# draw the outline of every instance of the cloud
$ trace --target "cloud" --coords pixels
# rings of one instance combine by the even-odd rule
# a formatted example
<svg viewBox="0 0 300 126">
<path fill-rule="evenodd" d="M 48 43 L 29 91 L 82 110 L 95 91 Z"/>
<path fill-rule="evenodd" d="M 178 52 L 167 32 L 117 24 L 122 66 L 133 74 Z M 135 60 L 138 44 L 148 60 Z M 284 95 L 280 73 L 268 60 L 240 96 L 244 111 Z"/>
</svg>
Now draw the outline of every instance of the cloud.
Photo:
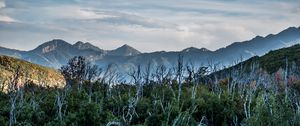
<svg viewBox="0 0 300 126">
<path fill-rule="evenodd" d="M 250 2 L 242 0 L 227 1 L 213 0 L 205 0 L 201 1 L 195 0 L 188 0 L 183 2 L 179 0 L 149 1 L 131 0 L 130 1 L 124 0 L 53 0 L 8 0 L 6 1 L 0 0 L 0 22 L 7 22 L 0 25 L 0 39 L 1 45 L 26 50 L 31 49 L 39 43 L 55 38 L 60 38 L 72 42 L 80 40 L 84 41 L 88 41 L 104 49 L 113 49 L 124 44 L 128 44 L 144 52 L 163 50 L 181 50 L 184 48 L 192 46 L 200 48 L 204 47 L 213 50 L 226 46 L 234 42 L 247 40 L 259 35 L 264 36 L 271 33 L 276 33 L 288 27 L 300 25 L 300 18 L 299 14 L 300 2 L 292 0 L 288 1 L 270 0 L 254 0 Z M 20 46 L 24 39 L 16 39 L 17 37 L 24 38 L 29 42 L 26 47 Z"/>
<path fill-rule="evenodd" d="M 0 15 L 0 21 L 7 22 L 15 22 L 17 21 L 12 18 L 4 15 Z"/>
<path fill-rule="evenodd" d="M 5 3 L 4 0 L 0 0 L 0 9 L 5 7 Z"/>
<path fill-rule="evenodd" d="M 41 11 L 46 13 L 50 18 L 57 19 L 70 19 L 75 20 L 79 19 L 86 20 L 101 19 L 112 18 L 116 18 L 117 16 L 102 12 L 96 12 L 88 8 L 84 8 L 79 6 L 61 5 L 60 6 L 50 7 L 41 8 Z"/>
<path fill-rule="evenodd" d="M 8 16 L 4 13 L 2 12 L 1 14 L 1 10 L 5 9 L 6 5 L 4 0 L 0 0 L 0 21 L 5 22 L 9 22 L 7 23 L 12 22 L 16 22 L 16 20 Z"/>
</svg>

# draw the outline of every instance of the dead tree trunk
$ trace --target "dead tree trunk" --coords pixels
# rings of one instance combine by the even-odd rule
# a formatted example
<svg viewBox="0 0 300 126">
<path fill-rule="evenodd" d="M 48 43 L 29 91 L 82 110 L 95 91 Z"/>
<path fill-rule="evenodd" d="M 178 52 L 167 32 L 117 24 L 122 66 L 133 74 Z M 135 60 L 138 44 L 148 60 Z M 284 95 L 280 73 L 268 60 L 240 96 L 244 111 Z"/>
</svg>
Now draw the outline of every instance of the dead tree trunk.
<svg viewBox="0 0 300 126">
<path fill-rule="evenodd" d="M 176 76 L 178 77 L 176 77 L 178 81 L 178 94 L 177 101 L 179 104 L 180 100 L 182 91 L 182 84 L 183 70 L 183 57 L 180 53 L 178 57 L 177 63 Z"/>
<path fill-rule="evenodd" d="M 64 99 L 65 101 L 64 95 L 59 93 L 58 91 L 56 97 L 57 112 L 58 117 L 60 122 L 64 121 L 63 120 L 63 116 L 62 111 L 63 106 L 65 103 Z"/>
</svg>

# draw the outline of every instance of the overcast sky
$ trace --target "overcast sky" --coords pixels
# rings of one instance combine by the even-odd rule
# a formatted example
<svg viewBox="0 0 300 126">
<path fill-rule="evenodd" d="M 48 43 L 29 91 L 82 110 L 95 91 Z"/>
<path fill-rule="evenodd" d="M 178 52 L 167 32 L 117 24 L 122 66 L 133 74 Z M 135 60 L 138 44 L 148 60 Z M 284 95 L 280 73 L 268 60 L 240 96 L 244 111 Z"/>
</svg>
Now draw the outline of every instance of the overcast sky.
<svg viewBox="0 0 300 126">
<path fill-rule="evenodd" d="M 181 50 L 187 47 L 207 48 L 213 50 L 226 46 L 234 42 L 248 40 L 258 35 L 264 36 L 271 33 L 275 34 L 291 26 L 300 26 L 300 0 L 284 0 L 280 1 L 272 0 L 234 0 L 141 0 L 41 0 L 0 0 L 0 46 L 24 50 L 30 50 L 42 43 L 54 39 L 63 39 L 71 43 L 78 41 L 89 42 L 103 49 L 114 49 L 126 43 L 143 52 L 157 51 L 164 50 L 168 51 Z"/>
</svg>

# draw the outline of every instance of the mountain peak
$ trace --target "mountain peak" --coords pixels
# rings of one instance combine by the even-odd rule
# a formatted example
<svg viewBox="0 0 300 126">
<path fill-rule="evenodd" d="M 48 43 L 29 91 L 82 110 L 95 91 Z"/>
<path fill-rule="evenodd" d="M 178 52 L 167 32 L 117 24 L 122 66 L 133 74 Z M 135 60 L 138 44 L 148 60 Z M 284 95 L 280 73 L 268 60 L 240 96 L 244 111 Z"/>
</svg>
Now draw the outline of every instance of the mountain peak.
<svg viewBox="0 0 300 126">
<path fill-rule="evenodd" d="M 52 40 L 47 42 L 39 46 L 33 50 L 31 51 L 35 52 L 42 53 L 44 54 L 55 50 L 58 48 L 67 48 L 71 46 L 72 45 L 67 42 L 61 39 L 54 39 Z"/>
<path fill-rule="evenodd" d="M 264 38 L 264 37 L 258 35 L 253 39 L 259 39 Z"/>
<path fill-rule="evenodd" d="M 126 56 L 132 56 L 140 54 L 141 52 L 130 46 L 126 44 L 124 44 L 124 45 L 114 50 L 111 50 L 109 53 L 109 55 Z"/>
<path fill-rule="evenodd" d="M 74 44 L 73 45 L 74 47 L 80 50 L 88 50 L 89 49 L 95 51 L 104 51 L 99 48 L 95 46 L 88 42 L 85 43 L 81 41 L 79 41 Z"/>
<path fill-rule="evenodd" d="M 85 42 L 79 41 L 74 44 L 73 45 L 75 46 L 80 45 L 84 45 L 84 43 Z"/>
<path fill-rule="evenodd" d="M 118 48 L 128 48 L 135 49 L 127 44 L 125 44 L 120 47 Z"/>
<path fill-rule="evenodd" d="M 290 27 L 282 31 L 275 35 L 280 36 L 278 35 L 283 36 L 298 36 L 300 32 L 300 27 Z"/>
<path fill-rule="evenodd" d="M 205 48 L 197 49 L 199 48 L 194 47 L 191 47 L 187 48 L 181 51 L 184 52 L 206 52 L 211 51 Z"/>
<path fill-rule="evenodd" d="M 200 50 L 197 48 L 193 47 L 189 47 L 187 48 L 182 50 L 182 52 L 188 52 Z"/>
<path fill-rule="evenodd" d="M 300 25 L 299 27 L 289 27 L 285 30 L 295 30 L 300 29 Z"/>
<path fill-rule="evenodd" d="M 61 39 L 53 39 L 53 40 L 46 42 L 40 45 L 39 47 L 42 46 L 57 45 L 71 45 L 69 43 Z"/>
<path fill-rule="evenodd" d="M 206 48 L 201 48 L 200 50 L 204 52 L 209 52 L 212 51 Z"/>
</svg>

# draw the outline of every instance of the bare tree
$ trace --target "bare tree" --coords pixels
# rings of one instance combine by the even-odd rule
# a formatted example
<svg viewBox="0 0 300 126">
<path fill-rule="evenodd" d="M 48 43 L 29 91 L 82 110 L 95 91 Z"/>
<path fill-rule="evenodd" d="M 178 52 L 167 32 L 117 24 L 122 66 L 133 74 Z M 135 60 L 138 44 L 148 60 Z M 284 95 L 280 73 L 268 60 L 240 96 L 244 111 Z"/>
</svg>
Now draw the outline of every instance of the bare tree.
<svg viewBox="0 0 300 126">
<path fill-rule="evenodd" d="M 122 78 L 120 74 L 120 73 L 117 72 L 116 67 L 118 67 L 114 64 L 109 64 L 106 69 L 103 73 L 102 78 L 100 80 L 101 84 L 103 84 L 105 89 L 104 92 L 105 90 L 104 95 L 104 97 L 110 97 L 111 95 L 111 88 L 110 88 L 114 83 L 118 81 L 118 78 Z"/>
<path fill-rule="evenodd" d="M 21 70 L 19 66 L 18 66 L 10 82 L 8 89 L 8 94 L 10 98 L 10 105 L 11 103 L 9 118 L 9 125 L 11 126 L 15 124 L 17 122 L 16 117 L 16 104 L 19 93 L 18 94 L 19 88 L 19 83 L 21 76 Z"/>
<path fill-rule="evenodd" d="M 156 80 L 158 84 L 163 84 L 165 80 L 166 80 L 168 75 L 168 71 L 166 67 L 167 66 L 161 65 L 159 67 L 158 65 L 154 74 L 152 74 Z"/>
<path fill-rule="evenodd" d="M 192 101 L 192 106 L 196 105 L 195 104 L 196 95 L 197 91 L 196 89 L 198 85 L 199 84 L 195 81 L 197 80 L 196 78 L 197 74 L 196 69 L 193 63 L 191 61 L 190 63 L 186 65 L 187 74 L 187 78 L 186 80 L 188 81 L 185 81 L 189 84 L 192 84 L 193 85 L 192 89 L 192 93 L 191 97 Z"/>
<path fill-rule="evenodd" d="M 128 74 L 133 80 L 136 87 L 136 101 L 137 103 L 142 95 L 143 91 L 142 75 L 141 66 L 142 65 L 137 65 L 137 66 L 136 70 L 135 68 L 132 68 L 130 72 Z"/>
<path fill-rule="evenodd" d="M 124 107 L 123 108 L 123 113 L 122 117 L 124 122 L 128 125 L 130 125 L 130 123 L 131 123 L 134 116 L 137 116 L 138 118 L 138 114 L 137 114 L 135 109 L 137 104 L 136 98 L 130 98 L 128 101 L 128 105 Z"/>
<path fill-rule="evenodd" d="M 251 107 L 253 92 L 254 91 L 250 88 L 251 89 L 247 90 L 245 97 L 244 108 L 244 112 L 247 119 L 251 117 Z"/>
<path fill-rule="evenodd" d="M 253 95 L 257 88 L 256 89 L 257 85 L 256 86 L 257 82 L 257 70 L 259 67 L 260 66 L 256 63 L 253 63 L 251 66 L 251 70 L 246 83 L 248 82 L 249 86 L 248 84 L 249 89 L 247 90 L 246 91 L 244 106 L 244 112 L 246 116 L 247 119 L 251 117 L 251 106 Z"/>
<path fill-rule="evenodd" d="M 288 94 L 288 68 L 289 70 L 288 65 L 288 59 L 286 56 L 285 61 L 285 68 L 284 75 L 284 79 L 285 93 L 285 97 L 287 100 Z"/>
<path fill-rule="evenodd" d="M 102 69 L 100 68 L 96 65 L 92 65 L 91 62 L 86 62 L 86 67 L 85 71 L 84 80 L 91 82 L 98 79 L 98 78 L 101 74 L 102 73 Z"/>
<path fill-rule="evenodd" d="M 63 120 L 63 116 L 62 109 L 64 104 L 66 104 L 65 97 L 66 96 L 58 91 L 57 92 L 56 97 L 56 101 L 55 102 L 57 106 L 57 114 L 60 122 L 64 121 Z"/>
<path fill-rule="evenodd" d="M 98 68 L 99 67 L 95 65 L 91 65 L 90 61 L 89 63 L 88 61 L 87 64 L 85 75 L 85 79 L 87 82 L 88 85 L 89 83 L 89 87 L 88 91 L 89 89 L 88 93 L 89 91 L 88 97 L 89 95 L 89 103 L 91 103 L 91 101 L 93 93 L 93 88 L 94 82 L 91 81 L 98 80 L 102 72 L 102 69 Z"/>
<path fill-rule="evenodd" d="M 202 116 L 202 117 L 198 125 L 199 126 L 207 126 L 208 124 L 208 118 L 207 120 L 206 116 Z"/>
<path fill-rule="evenodd" d="M 177 100 L 179 104 L 179 102 L 181 97 L 182 89 L 182 82 L 184 69 L 183 68 L 184 64 L 183 66 L 183 55 L 181 54 L 178 55 L 176 70 L 176 78 L 178 82 L 178 93 Z"/>
<path fill-rule="evenodd" d="M 121 126 L 121 123 L 117 121 L 112 121 L 110 122 L 109 122 L 105 125 L 108 126 Z"/>
<path fill-rule="evenodd" d="M 151 72 L 152 68 L 151 62 L 148 62 L 143 73 L 143 77 L 145 82 L 144 82 L 146 85 L 150 83 L 150 79 L 152 71 Z"/>
</svg>

